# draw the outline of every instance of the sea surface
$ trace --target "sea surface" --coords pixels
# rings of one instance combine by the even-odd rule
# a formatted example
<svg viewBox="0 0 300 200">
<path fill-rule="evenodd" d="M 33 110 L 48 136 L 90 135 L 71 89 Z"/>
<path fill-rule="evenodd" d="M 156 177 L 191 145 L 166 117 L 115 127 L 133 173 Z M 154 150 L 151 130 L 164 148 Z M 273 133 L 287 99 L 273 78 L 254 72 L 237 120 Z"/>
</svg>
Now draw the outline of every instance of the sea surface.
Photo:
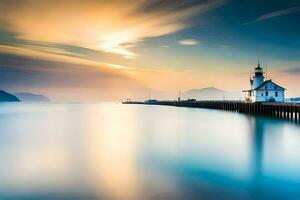
<svg viewBox="0 0 300 200">
<path fill-rule="evenodd" d="M 245 200 L 296 200 L 300 199 L 300 126 L 287 121 L 271 119 L 215 110 L 148 105 L 123 105 L 119 103 L 81 104 L 42 104 L 4 103 L 0 106 L 0 200 L 26 199 L 31 200 L 40 199 L 47 200 L 68 199 L 143 200 L 234 200 L 238 199 Z"/>
</svg>

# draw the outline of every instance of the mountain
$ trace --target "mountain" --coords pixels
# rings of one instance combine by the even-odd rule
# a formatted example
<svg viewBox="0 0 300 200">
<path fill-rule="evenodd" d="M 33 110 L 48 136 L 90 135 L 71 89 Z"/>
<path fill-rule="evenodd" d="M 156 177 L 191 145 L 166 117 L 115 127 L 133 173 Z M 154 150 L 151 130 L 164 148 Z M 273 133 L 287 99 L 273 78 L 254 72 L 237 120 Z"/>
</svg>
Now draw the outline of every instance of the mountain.
<svg viewBox="0 0 300 200">
<path fill-rule="evenodd" d="M 182 97 L 188 99 L 186 98 L 201 100 L 238 100 L 242 98 L 243 98 L 243 96 L 242 92 L 230 92 L 226 91 L 213 87 L 208 87 L 206 88 L 196 89 L 192 89 L 188 91 L 183 93 Z"/>
<path fill-rule="evenodd" d="M 15 96 L 4 91 L 0 90 L 0 102 L 20 102 L 20 99 L 19 99 Z"/>
<path fill-rule="evenodd" d="M 26 102 L 50 102 L 50 99 L 48 97 L 41 95 L 39 95 L 31 93 L 15 93 L 14 95 L 20 99 L 21 101 Z"/>
<path fill-rule="evenodd" d="M 285 100 L 286 102 L 299 103 L 300 101 L 300 97 L 294 97 L 292 98 L 286 98 Z"/>
</svg>

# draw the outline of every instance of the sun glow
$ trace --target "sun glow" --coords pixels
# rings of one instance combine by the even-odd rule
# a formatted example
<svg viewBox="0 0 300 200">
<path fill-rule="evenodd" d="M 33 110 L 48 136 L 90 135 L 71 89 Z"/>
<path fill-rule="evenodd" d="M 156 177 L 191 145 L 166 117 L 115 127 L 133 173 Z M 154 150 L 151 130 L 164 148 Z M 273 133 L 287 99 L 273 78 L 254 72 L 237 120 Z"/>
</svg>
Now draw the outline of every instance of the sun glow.
<svg viewBox="0 0 300 200">
<path fill-rule="evenodd" d="M 126 31 L 122 31 L 110 34 L 102 37 L 101 39 L 101 43 L 99 46 L 99 48 L 106 52 L 118 54 L 123 55 L 125 58 L 132 59 L 136 57 L 136 54 L 128 50 L 127 48 L 129 48 L 133 46 L 135 46 L 131 43 L 136 40 L 136 36 L 137 37 L 135 32 L 131 30 L 124 30 Z"/>
</svg>

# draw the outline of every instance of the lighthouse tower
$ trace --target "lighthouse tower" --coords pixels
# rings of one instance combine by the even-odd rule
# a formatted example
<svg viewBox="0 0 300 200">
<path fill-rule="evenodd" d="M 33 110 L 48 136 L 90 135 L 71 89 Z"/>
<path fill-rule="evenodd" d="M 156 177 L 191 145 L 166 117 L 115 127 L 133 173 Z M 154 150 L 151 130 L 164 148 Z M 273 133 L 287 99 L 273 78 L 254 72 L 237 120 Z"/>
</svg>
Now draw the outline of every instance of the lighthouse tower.
<svg viewBox="0 0 300 200">
<path fill-rule="evenodd" d="M 250 80 L 251 88 L 251 89 L 255 89 L 264 83 L 264 80 L 265 78 L 263 74 L 265 73 L 263 73 L 263 69 L 260 65 L 260 63 L 258 60 L 258 65 L 255 69 L 255 75 L 254 75 L 252 80 Z"/>
</svg>

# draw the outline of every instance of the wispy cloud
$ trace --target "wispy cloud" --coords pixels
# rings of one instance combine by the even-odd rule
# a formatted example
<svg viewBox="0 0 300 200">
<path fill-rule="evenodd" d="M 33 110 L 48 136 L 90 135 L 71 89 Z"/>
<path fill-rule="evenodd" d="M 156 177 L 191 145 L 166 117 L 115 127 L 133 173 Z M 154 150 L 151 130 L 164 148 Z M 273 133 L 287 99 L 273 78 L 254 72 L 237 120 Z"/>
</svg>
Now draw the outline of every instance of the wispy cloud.
<svg viewBox="0 0 300 200">
<path fill-rule="evenodd" d="M 282 16 L 298 12 L 300 12 L 300 6 L 296 6 L 298 7 L 293 7 L 281 10 L 275 11 L 258 16 L 255 20 L 245 23 L 243 24 L 245 25 L 255 23 L 261 21 L 267 20 L 273 18 Z"/>
<path fill-rule="evenodd" d="M 181 1 L 177 0 L 171 1 L 155 0 L 157 1 L 147 0 L 112 0 L 108 2 L 105 0 L 94 0 L 80 1 L 66 0 L 56 1 L 46 0 L 42 1 L 30 0 L 25 0 L 16 2 L 14 1 L 0 1 L 0 24 L 6 24 L 8 30 L 16 33 L 18 38 L 29 40 L 69 44 L 120 55 L 126 58 L 134 58 L 139 55 L 131 49 L 139 42 L 148 38 L 163 36 L 173 33 L 189 26 L 188 20 L 192 17 L 224 4 L 224 0 L 200 1 L 196 4 L 189 1 Z"/>
<path fill-rule="evenodd" d="M 299 75 L 300 73 L 300 67 L 296 67 L 292 68 L 283 70 L 283 72 L 293 75 Z"/>
<path fill-rule="evenodd" d="M 199 42 L 197 40 L 193 39 L 184 39 L 177 42 L 182 45 L 186 45 L 191 46 L 198 45 Z"/>
<path fill-rule="evenodd" d="M 0 45 L 0 54 L 18 55 L 19 56 L 33 58 L 37 58 L 41 60 L 56 62 L 63 62 L 68 63 L 85 65 L 97 67 L 99 65 L 107 67 L 115 67 L 113 66 L 112 66 L 108 63 L 104 63 L 95 61 L 88 59 L 83 58 L 79 56 L 77 57 L 62 49 L 57 49 L 49 47 L 49 48 L 44 47 L 44 48 L 39 46 L 39 47 L 27 45 L 19 46 L 4 45 Z"/>
</svg>

